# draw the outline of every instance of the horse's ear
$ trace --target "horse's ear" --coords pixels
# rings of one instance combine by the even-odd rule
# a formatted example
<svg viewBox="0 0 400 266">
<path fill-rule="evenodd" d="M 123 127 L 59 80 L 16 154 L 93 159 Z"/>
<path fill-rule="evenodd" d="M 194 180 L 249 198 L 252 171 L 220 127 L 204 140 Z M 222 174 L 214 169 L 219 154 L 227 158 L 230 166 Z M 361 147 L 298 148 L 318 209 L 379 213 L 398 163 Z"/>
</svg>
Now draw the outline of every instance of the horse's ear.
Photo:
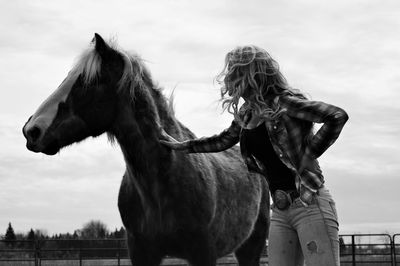
<svg viewBox="0 0 400 266">
<path fill-rule="evenodd" d="M 109 53 L 110 49 L 110 48 L 104 40 L 99 34 L 95 33 L 95 35 L 92 41 L 93 42 L 95 46 L 95 50 L 100 54 L 100 56 L 104 57 Z"/>
</svg>

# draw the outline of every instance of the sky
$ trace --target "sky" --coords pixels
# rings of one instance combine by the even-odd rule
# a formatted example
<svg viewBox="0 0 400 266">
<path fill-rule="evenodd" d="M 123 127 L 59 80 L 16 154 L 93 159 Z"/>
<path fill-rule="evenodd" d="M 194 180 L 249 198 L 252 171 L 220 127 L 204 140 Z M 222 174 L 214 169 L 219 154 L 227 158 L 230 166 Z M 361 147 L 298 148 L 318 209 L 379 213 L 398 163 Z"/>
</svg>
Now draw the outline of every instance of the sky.
<svg viewBox="0 0 400 266">
<path fill-rule="evenodd" d="M 295 1 L 237 0 L 111 1 L 99 0 L 71 1 L 67 0 L 13 1 L 0 0 L 0 188 L 0 235 L 4 234 L 10 221 L 16 232 L 25 233 L 31 228 L 46 230 L 49 234 L 73 232 L 91 219 L 102 220 L 111 231 L 122 226 L 117 207 L 117 195 L 124 169 L 124 162 L 119 147 L 110 145 L 105 136 L 90 139 L 62 150 L 54 157 L 27 151 L 21 128 L 44 99 L 54 91 L 63 80 L 79 55 L 88 45 L 96 32 L 108 39 L 115 39 L 124 50 L 134 51 L 144 58 L 150 71 L 167 96 L 174 90 L 176 116 L 198 136 L 208 136 L 219 132 L 230 125 L 231 115 L 222 112 L 219 102 L 219 87 L 213 80 L 222 68 L 225 54 L 238 45 L 253 44 L 265 48 L 279 64 L 282 72 L 291 86 L 300 89 L 312 98 L 339 106 L 347 111 L 350 118 L 336 143 L 319 158 L 325 177 L 326 185 L 335 198 L 339 215 L 340 233 L 400 233 L 400 117 L 400 74 L 400 2 L 395 0 L 332 1 L 306 0 Z"/>
</svg>

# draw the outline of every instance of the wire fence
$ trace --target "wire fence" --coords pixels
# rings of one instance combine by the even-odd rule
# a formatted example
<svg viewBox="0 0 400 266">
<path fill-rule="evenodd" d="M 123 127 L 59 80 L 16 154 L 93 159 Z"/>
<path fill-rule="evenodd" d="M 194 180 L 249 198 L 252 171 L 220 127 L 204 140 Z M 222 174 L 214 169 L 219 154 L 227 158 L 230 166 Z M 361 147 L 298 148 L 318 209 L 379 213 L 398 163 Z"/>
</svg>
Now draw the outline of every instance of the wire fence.
<svg viewBox="0 0 400 266">
<path fill-rule="evenodd" d="M 51 266 L 89 266 L 93 265 L 108 266 L 126 266 L 131 265 L 127 248 L 126 240 L 122 239 L 98 239 L 94 240 L 62 239 L 41 239 L 33 241 L 23 240 L 10 241 L 0 240 L 0 266 Z M 396 234 L 392 236 L 387 234 L 352 234 L 352 235 L 340 235 L 340 255 L 341 265 L 364 265 L 362 266 L 382 265 L 395 266 L 400 265 L 400 234 Z M 168 257 L 163 260 L 162 265 L 188 265 L 186 261 L 176 258 Z M 238 265 L 235 258 L 232 254 L 218 260 L 218 265 Z M 260 265 L 268 265 L 268 260 L 267 247 L 265 247 Z"/>
</svg>

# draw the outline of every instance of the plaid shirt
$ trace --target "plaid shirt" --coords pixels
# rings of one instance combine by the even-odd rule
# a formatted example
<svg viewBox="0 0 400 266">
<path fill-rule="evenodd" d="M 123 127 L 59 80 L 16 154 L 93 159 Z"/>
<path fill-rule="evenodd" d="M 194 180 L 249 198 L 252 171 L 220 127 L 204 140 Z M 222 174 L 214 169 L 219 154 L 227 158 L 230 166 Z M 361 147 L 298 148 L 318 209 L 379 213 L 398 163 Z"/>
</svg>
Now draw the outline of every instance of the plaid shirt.
<svg viewBox="0 0 400 266">
<path fill-rule="evenodd" d="M 335 141 L 338 137 L 344 125 L 348 119 L 348 115 L 343 109 L 323 102 L 306 100 L 295 96 L 285 95 L 276 98 L 275 103 L 279 105 L 283 112 L 278 118 L 264 121 L 267 130 L 274 150 L 281 160 L 296 176 L 295 181 L 301 200 L 305 203 L 310 203 L 314 195 L 324 182 L 323 176 L 317 160 Z M 242 136 L 243 128 L 234 120 L 229 128 L 217 135 L 197 139 L 189 141 L 189 152 L 193 153 L 212 152 L 216 152 L 228 149 L 240 141 Z M 266 175 L 265 166 L 252 155 L 248 152 L 247 148 L 241 141 L 241 153 L 250 171 L 256 172 Z M 303 127 L 305 121 L 319 123 L 323 123 L 322 127 L 314 134 L 311 131 L 307 141 L 304 141 L 305 133 Z M 299 173 L 300 164 L 306 150 L 306 147 L 312 159 L 312 166 Z"/>
</svg>

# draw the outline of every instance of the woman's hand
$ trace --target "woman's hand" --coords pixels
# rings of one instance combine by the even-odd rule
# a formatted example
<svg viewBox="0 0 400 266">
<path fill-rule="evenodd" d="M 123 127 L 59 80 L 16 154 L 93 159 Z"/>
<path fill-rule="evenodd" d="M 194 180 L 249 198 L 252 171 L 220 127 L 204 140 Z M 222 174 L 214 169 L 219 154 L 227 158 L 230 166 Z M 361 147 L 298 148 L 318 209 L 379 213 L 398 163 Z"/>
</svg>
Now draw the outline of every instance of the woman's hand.
<svg viewBox="0 0 400 266">
<path fill-rule="evenodd" d="M 187 150 L 189 147 L 189 141 L 180 142 L 176 141 L 170 141 L 160 140 L 160 144 L 161 143 L 166 146 L 174 150 Z"/>
<path fill-rule="evenodd" d="M 180 142 L 175 139 L 167 133 L 163 130 L 165 129 L 161 129 L 159 142 L 173 150 L 187 150 L 189 147 L 189 141 L 186 141 Z"/>
</svg>

